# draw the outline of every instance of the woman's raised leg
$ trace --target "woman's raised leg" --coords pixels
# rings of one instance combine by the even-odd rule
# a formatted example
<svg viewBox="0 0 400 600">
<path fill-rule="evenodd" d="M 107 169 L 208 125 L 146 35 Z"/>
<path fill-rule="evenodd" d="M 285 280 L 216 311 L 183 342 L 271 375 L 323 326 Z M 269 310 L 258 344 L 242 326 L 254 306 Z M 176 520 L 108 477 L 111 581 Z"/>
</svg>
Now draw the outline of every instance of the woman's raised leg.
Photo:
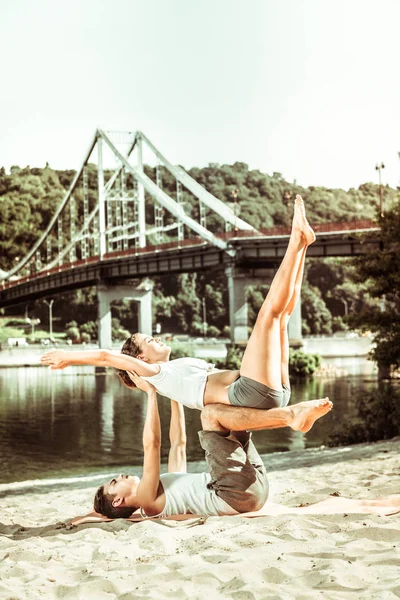
<svg viewBox="0 0 400 600">
<path fill-rule="evenodd" d="M 281 384 L 290 389 L 289 368 L 289 349 L 288 326 L 290 318 L 294 310 L 300 296 L 303 277 L 306 252 L 307 248 L 305 246 L 303 253 L 298 272 L 296 277 L 293 294 L 280 319 L 280 337 L 281 359 Z"/>
<path fill-rule="evenodd" d="M 247 345 L 243 358 L 240 370 L 241 375 L 251 378 L 276 390 L 282 390 L 282 380 L 281 321 L 286 311 L 293 310 L 298 297 L 303 271 L 306 248 L 316 239 L 314 233 L 307 221 L 303 202 L 300 196 L 296 196 L 296 201 L 291 234 L 287 250 L 280 266 L 273 280 L 266 298 L 259 312 L 256 323 Z"/>
</svg>

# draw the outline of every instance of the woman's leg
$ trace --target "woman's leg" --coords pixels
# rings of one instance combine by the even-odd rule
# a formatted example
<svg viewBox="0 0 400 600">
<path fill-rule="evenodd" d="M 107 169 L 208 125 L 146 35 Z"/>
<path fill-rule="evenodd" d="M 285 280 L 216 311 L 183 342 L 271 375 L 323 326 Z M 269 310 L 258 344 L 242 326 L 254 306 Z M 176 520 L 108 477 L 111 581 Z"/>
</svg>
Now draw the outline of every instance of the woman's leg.
<svg viewBox="0 0 400 600">
<path fill-rule="evenodd" d="M 282 390 L 281 320 L 286 310 L 291 309 L 291 302 L 297 300 L 296 293 L 296 284 L 302 271 L 306 249 L 316 238 L 306 219 L 302 197 L 296 196 L 295 209 L 291 234 L 287 250 L 280 266 L 273 280 L 267 296 L 259 312 L 258 317 L 244 354 L 240 370 L 241 375 L 251 378 L 276 390 Z"/>
<path fill-rule="evenodd" d="M 306 246 L 303 251 L 302 259 L 299 268 L 296 278 L 293 294 L 281 317 L 280 324 L 280 336 L 281 358 L 281 384 L 290 389 L 289 368 L 289 348 L 288 325 L 290 317 L 294 310 L 300 296 L 303 277 L 306 252 Z"/>
</svg>

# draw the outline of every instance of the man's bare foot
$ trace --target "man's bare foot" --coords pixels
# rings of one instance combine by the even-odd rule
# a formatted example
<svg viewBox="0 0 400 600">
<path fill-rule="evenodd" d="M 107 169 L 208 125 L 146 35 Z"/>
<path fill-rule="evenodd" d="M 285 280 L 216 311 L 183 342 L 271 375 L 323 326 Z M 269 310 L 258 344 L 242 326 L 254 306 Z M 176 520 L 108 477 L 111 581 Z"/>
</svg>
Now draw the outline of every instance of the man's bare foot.
<svg viewBox="0 0 400 600">
<path fill-rule="evenodd" d="M 304 433 L 309 431 L 313 425 L 315 421 L 329 412 L 333 405 L 327 398 L 303 402 L 290 406 L 293 415 L 293 419 L 289 426 L 293 429 Z"/>
<path fill-rule="evenodd" d="M 313 230 L 309 224 L 307 220 L 305 210 L 304 203 L 301 196 L 297 194 L 295 201 L 293 222 L 292 225 L 293 230 L 298 230 L 301 234 L 307 246 L 313 243 L 316 239 L 315 234 Z"/>
</svg>

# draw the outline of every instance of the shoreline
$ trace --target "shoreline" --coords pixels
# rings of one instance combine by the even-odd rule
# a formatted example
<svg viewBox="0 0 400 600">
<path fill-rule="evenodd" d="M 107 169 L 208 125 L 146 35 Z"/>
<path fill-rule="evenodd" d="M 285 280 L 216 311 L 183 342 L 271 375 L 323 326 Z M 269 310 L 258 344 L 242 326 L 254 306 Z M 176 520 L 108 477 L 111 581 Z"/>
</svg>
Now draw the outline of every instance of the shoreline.
<svg viewBox="0 0 400 600">
<path fill-rule="evenodd" d="M 374 454 L 378 449 L 379 445 L 383 446 L 391 443 L 399 445 L 400 452 L 400 436 L 387 440 L 381 440 L 374 442 L 366 442 L 344 446 L 335 446 L 331 447 L 323 445 L 316 447 L 303 448 L 298 450 L 278 451 L 267 453 L 259 453 L 268 471 L 277 472 L 312 466 L 313 464 L 326 465 L 334 464 L 336 460 L 361 460 Z M 109 474 L 112 477 L 115 470 L 123 467 L 119 464 L 117 467 L 109 466 L 103 467 L 102 471 L 78 474 L 74 473 L 62 475 L 0 483 L 0 498 L 5 497 L 7 493 L 13 494 L 13 492 L 20 494 L 25 492 L 46 493 L 47 488 L 63 489 L 72 483 L 75 489 L 81 489 L 90 488 L 90 481 L 100 481 Z M 207 465 L 205 459 L 195 461 L 188 461 L 187 466 L 188 472 L 198 473 L 207 470 Z M 140 475 L 142 468 L 141 464 L 130 467 L 132 474 Z M 165 473 L 167 469 L 167 463 L 161 463 L 161 473 Z"/>
<path fill-rule="evenodd" d="M 361 359 L 366 360 L 372 345 L 372 338 L 364 337 L 311 336 L 302 338 L 302 348 L 304 352 L 311 354 L 319 354 L 325 363 L 329 360 L 342 359 Z M 4 345 L 0 351 L 0 368 L 33 367 L 41 366 L 40 359 L 43 353 L 50 349 L 50 345 L 33 344 L 29 346 L 9 347 Z M 217 343 L 206 343 L 196 344 L 190 341 L 182 343 L 182 346 L 190 348 L 192 355 L 199 358 L 221 359 L 227 355 L 227 347 L 225 342 Z M 58 349 L 72 350 L 99 349 L 98 344 L 78 344 L 70 345 L 66 343 L 56 345 Z M 113 349 L 120 349 L 120 344 L 115 344 Z"/>
</svg>

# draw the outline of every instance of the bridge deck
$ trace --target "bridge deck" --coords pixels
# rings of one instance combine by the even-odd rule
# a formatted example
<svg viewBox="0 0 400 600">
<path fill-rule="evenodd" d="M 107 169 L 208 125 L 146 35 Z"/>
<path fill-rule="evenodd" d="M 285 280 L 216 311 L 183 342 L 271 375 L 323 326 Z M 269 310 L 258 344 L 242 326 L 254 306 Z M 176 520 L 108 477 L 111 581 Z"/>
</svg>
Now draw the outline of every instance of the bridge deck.
<svg viewBox="0 0 400 600">
<path fill-rule="evenodd" d="M 286 249 L 289 236 L 289 228 L 271 228 L 256 235 L 248 232 L 231 232 L 220 236 L 229 241 L 228 251 L 224 251 L 206 242 L 201 238 L 187 239 L 180 243 L 176 242 L 105 254 L 103 261 L 96 256 L 41 271 L 31 276 L 22 277 L 11 281 L 3 281 L 0 285 L 0 308 L 30 301 L 49 295 L 98 284 L 102 282 L 115 282 L 130 279 L 198 271 L 225 269 L 229 264 L 245 268 L 274 267 L 279 263 Z M 342 257 L 362 254 L 380 247 L 379 228 L 371 221 L 356 221 L 343 224 L 316 225 L 315 229 L 317 236 L 316 242 L 308 249 L 308 256 L 315 257 L 338 256 Z"/>
</svg>

